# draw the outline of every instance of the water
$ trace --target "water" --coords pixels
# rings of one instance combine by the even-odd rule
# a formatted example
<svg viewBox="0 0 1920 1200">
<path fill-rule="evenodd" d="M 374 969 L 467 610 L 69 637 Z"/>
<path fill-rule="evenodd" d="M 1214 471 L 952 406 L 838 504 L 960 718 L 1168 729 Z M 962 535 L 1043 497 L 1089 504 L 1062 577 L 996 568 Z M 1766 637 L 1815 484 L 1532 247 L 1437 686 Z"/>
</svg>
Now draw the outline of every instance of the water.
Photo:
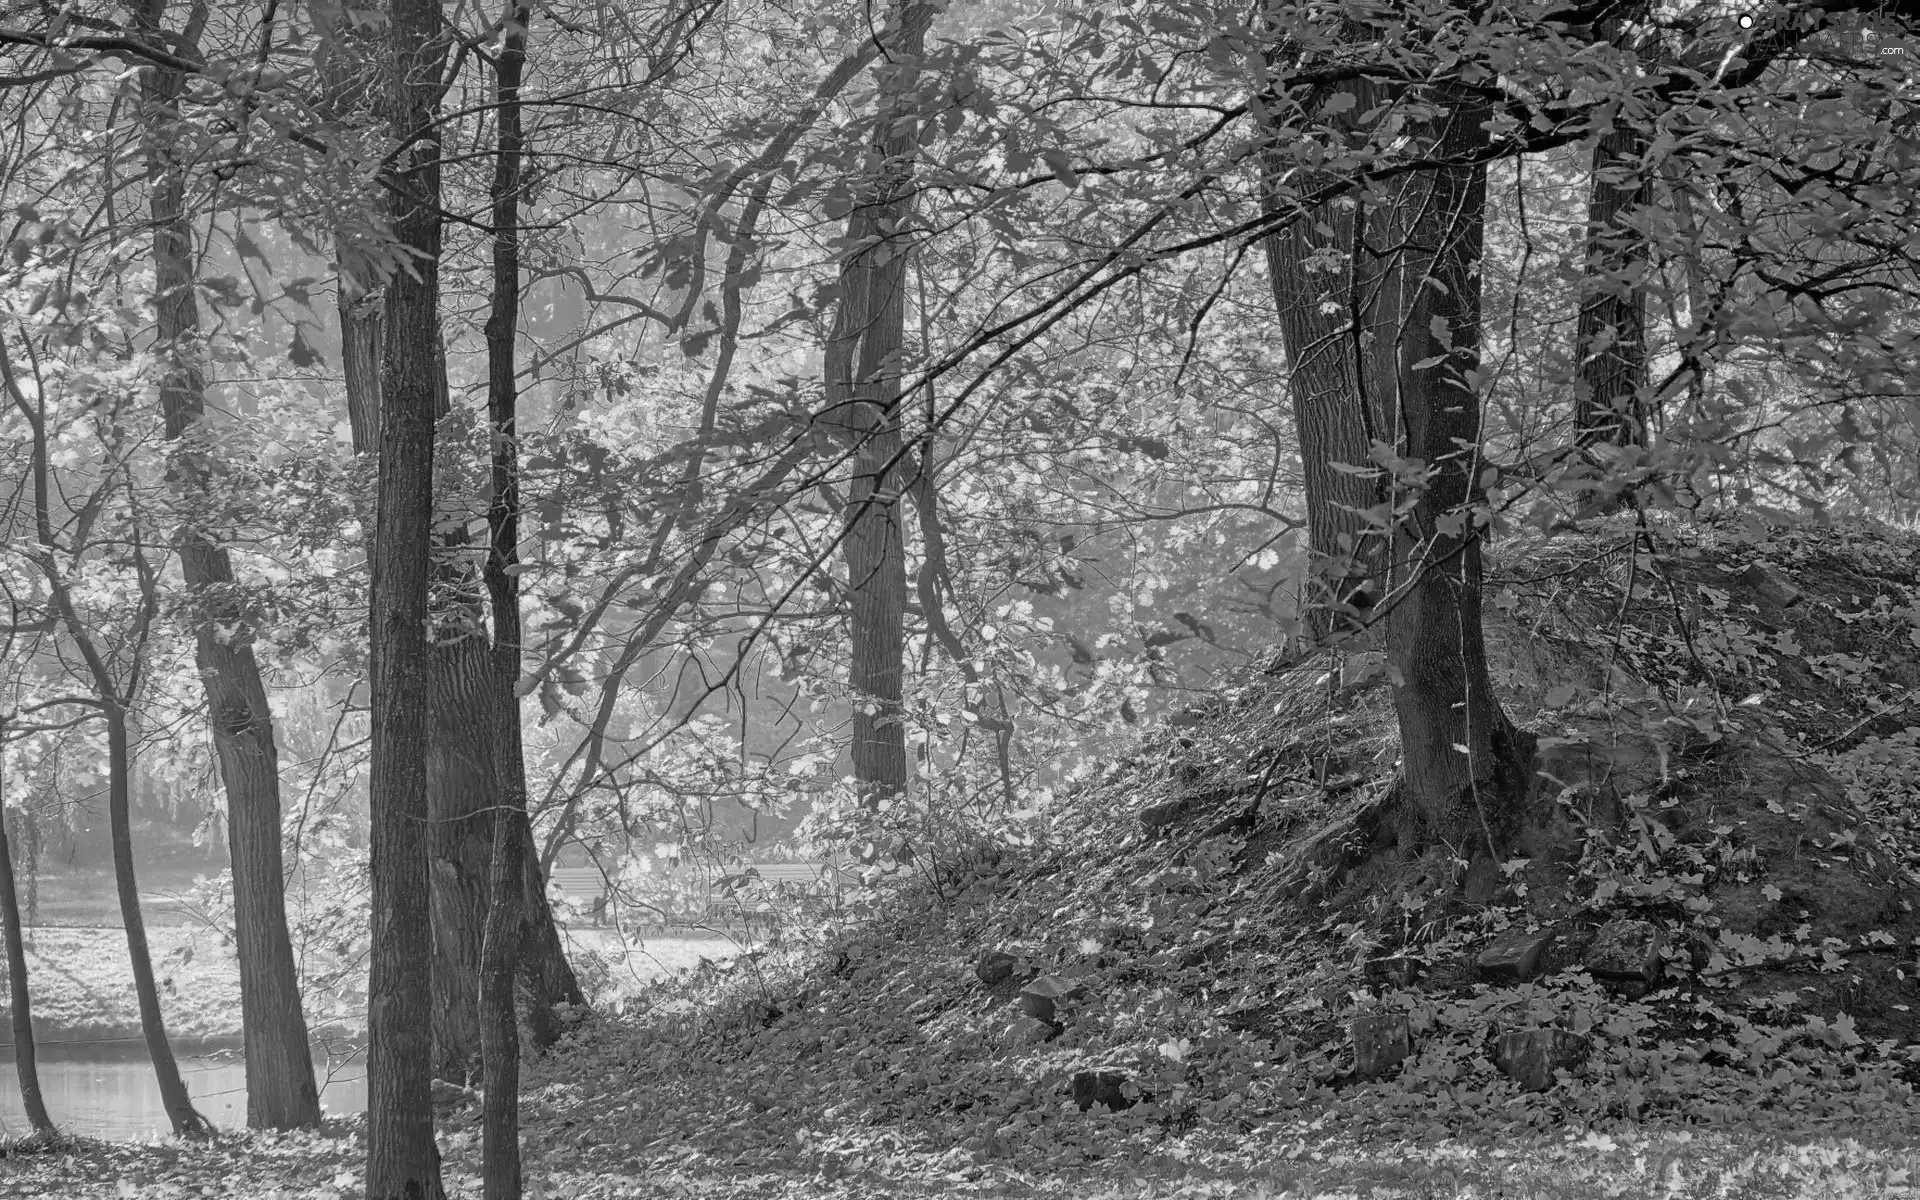
<svg viewBox="0 0 1920 1200">
<path fill-rule="evenodd" d="M 52 1120 L 63 1130 L 80 1135 L 116 1139 L 136 1139 L 171 1132 L 143 1043 L 137 1041 L 90 1044 L 50 1044 L 37 1047 L 41 1090 Z M 204 1056 L 179 1056 L 178 1064 L 196 1108 L 218 1127 L 239 1128 L 246 1124 L 245 1069 L 237 1049 Z M 315 1057 L 316 1082 L 322 1084 L 321 1101 L 327 1116 L 339 1116 L 362 1111 L 367 1103 L 364 1054 L 346 1062 Z M 18 1087 L 18 1077 L 10 1050 L 0 1060 L 0 1137 L 30 1133 Z"/>
</svg>

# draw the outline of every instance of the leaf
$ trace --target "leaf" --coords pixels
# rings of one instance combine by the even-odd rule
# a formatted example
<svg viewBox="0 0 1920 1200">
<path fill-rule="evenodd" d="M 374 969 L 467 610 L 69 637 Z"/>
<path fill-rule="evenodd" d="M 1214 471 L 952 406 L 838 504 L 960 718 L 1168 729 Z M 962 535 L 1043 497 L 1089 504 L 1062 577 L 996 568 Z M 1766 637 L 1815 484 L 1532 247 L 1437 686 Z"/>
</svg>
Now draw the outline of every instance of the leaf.
<svg viewBox="0 0 1920 1200">
<path fill-rule="evenodd" d="M 317 366 L 324 366 L 324 358 L 307 342 L 302 328 L 296 325 L 288 353 L 289 359 L 294 366 L 300 368 L 309 368 Z"/>
<path fill-rule="evenodd" d="M 1561 684 L 1551 689 L 1547 694 L 1544 701 L 1546 707 L 1554 709 L 1563 708 L 1572 701 L 1578 690 L 1572 684 Z"/>
<path fill-rule="evenodd" d="M 1070 157 L 1063 151 L 1056 149 L 1041 150 L 1041 157 L 1061 184 L 1069 190 L 1076 188 L 1081 179 L 1072 166 Z"/>
<path fill-rule="evenodd" d="M 1330 97 L 1322 106 L 1319 115 L 1323 118 L 1335 116 L 1349 112 L 1357 106 L 1357 98 L 1351 92 L 1341 92 Z"/>
<path fill-rule="evenodd" d="M 1761 891 L 1768 901 L 1777 903 L 1783 898 L 1783 893 L 1781 889 L 1776 886 L 1771 884 L 1767 884 L 1762 887 Z"/>
</svg>

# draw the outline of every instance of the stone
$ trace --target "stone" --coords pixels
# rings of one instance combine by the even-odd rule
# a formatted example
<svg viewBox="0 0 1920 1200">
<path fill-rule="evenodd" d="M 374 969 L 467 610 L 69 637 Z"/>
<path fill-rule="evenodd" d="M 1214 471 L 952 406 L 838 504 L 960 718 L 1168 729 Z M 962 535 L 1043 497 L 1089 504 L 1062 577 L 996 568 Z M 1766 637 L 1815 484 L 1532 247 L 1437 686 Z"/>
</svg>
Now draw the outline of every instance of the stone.
<svg viewBox="0 0 1920 1200">
<path fill-rule="evenodd" d="M 1741 581 L 1761 594 L 1766 599 L 1783 608 L 1796 604 L 1802 597 L 1802 591 L 1783 575 L 1761 561 L 1755 561 L 1749 565 L 1740 577 Z"/>
<path fill-rule="evenodd" d="M 1350 1028 L 1355 1054 L 1355 1078 L 1372 1079 L 1387 1074 L 1412 1052 L 1409 1019 L 1403 1014 L 1385 1014 L 1355 1018 Z"/>
<path fill-rule="evenodd" d="M 1621 918 L 1610 921 L 1599 929 L 1586 954 L 1584 964 L 1588 972 L 1598 978 L 1627 982 L 1650 983 L 1660 980 L 1663 967 L 1662 952 L 1665 942 L 1664 930 L 1650 922 Z"/>
<path fill-rule="evenodd" d="M 1545 1091 L 1555 1083 L 1555 1070 L 1572 1070 L 1585 1060 L 1590 1044 L 1586 1037 L 1555 1028 L 1531 1028 L 1505 1033 L 1497 1042 L 1494 1061 L 1502 1072 L 1528 1090 Z"/>
<path fill-rule="evenodd" d="M 1111 1111 L 1123 1111 L 1141 1102 L 1152 1100 L 1151 1095 L 1140 1091 L 1137 1086 L 1133 1088 L 1133 1095 L 1128 1095 L 1129 1076 L 1118 1072 L 1083 1070 L 1075 1074 L 1072 1081 L 1073 1098 L 1080 1111 L 1087 1112 L 1096 1104 L 1103 1104 Z"/>
<path fill-rule="evenodd" d="M 1021 1010 L 1026 1015 L 1038 1020 L 1050 1022 L 1054 1021 L 1058 1001 L 1078 997 L 1085 993 L 1085 985 L 1064 979 L 1056 975 L 1042 975 L 1023 986 L 1018 998 Z"/>
<path fill-rule="evenodd" d="M 1476 965 L 1482 976 L 1492 980 L 1508 982 L 1526 982 L 1541 972 L 1547 951 L 1556 938 L 1556 931 L 1549 928 L 1535 931 L 1513 930 L 1498 938 L 1477 956 Z"/>
<path fill-rule="evenodd" d="M 1005 982 L 1013 976 L 1018 960 L 1015 956 L 1004 951 L 991 951 L 981 956 L 975 966 L 975 975 L 984 986 L 993 987 Z"/>
<path fill-rule="evenodd" d="M 1365 964 L 1365 977 L 1371 982 L 1385 986 L 1404 988 L 1414 986 L 1421 964 L 1417 959 L 1405 956 L 1388 956 L 1371 959 Z"/>
<path fill-rule="evenodd" d="M 1185 800 L 1172 800 L 1162 803 L 1148 806 L 1140 811 L 1139 820 L 1144 830 L 1149 833 L 1157 833 L 1174 824 L 1184 812 L 1187 806 Z"/>
</svg>

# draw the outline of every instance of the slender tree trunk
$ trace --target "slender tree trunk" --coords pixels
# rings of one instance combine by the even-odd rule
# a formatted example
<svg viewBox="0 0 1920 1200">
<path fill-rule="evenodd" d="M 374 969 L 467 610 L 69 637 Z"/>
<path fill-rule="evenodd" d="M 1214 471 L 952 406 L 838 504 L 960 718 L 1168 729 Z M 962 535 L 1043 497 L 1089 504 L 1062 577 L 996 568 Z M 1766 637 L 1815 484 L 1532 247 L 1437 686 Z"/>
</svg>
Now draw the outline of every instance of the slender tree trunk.
<svg viewBox="0 0 1920 1200">
<path fill-rule="evenodd" d="M 1369 503 L 1385 502 L 1402 515 L 1392 521 L 1377 612 L 1385 613 L 1386 645 L 1402 746 L 1401 833 L 1406 842 L 1450 844 L 1499 857 L 1523 815 L 1531 784 L 1532 739 L 1511 726 L 1492 691 L 1481 624 L 1481 528 L 1472 509 L 1482 495 L 1478 399 L 1472 375 L 1479 363 L 1481 286 L 1478 272 L 1485 210 L 1485 167 L 1465 164 L 1402 176 L 1377 207 L 1355 196 L 1348 297 L 1328 296 L 1308 282 L 1305 236 L 1276 238 L 1271 247 L 1289 362 L 1310 363 L 1324 341 L 1313 322 L 1321 299 L 1350 304 L 1349 357 L 1341 372 L 1316 366 L 1294 386 L 1303 455 L 1345 452 L 1383 442 L 1409 469 L 1377 476 Z M 1457 96 L 1440 97 L 1457 103 L 1450 113 L 1406 129 L 1442 159 L 1467 159 L 1485 148 L 1484 112 Z M 1305 480 L 1314 536 L 1338 536 L 1339 518 L 1321 510 L 1340 502 L 1326 472 L 1309 468 Z M 1316 553 L 1336 560 L 1349 552 L 1341 544 L 1315 544 Z"/>
<path fill-rule="evenodd" d="M 864 203 L 849 215 L 847 235 L 851 247 L 841 269 L 841 298 L 825 356 L 825 387 L 829 421 L 838 427 L 854 455 L 843 544 L 851 599 L 849 682 L 854 710 L 851 752 L 856 783 L 864 802 L 873 806 L 906 792 L 908 779 L 902 699 L 906 581 L 901 490 L 900 380 L 904 342 L 905 285 L 918 122 L 909 108 L 933 6 L 916 0 L 899 0 L 884 36 L 890 50 L 882 66 L 872 152 L 882 162 Z"/>
<path fill-rule="evenodd" d="M 394 199 L 393 228 L 399 243 L 414 253 L 410 271 L 395 274 L 387 285 L 383 351 L 381 438 L 370 608 L 372 698 L 371 855 L 373 940 L 370 984 L 367 1200 L 441 1200 L 444 1195 L 432 1117 L 426 757 L 428 568 L 433 501 L 433 445 L 440 337 L 438 271 L 441 243 L 438 135 L 433 130 L 446 27 L 440 0 L 389 0 L 388 124 L 395 137 L 416 139 L 398 161 L 406 193 Z"/>
<path fill-rule="evenodd" d="M 522 933 L 523 874 L 528 846 L 523 834 L 526 794 L 517 685 L 521 674 L 521 633 L 518 606 L 518 473 L 515 362 L 520 280 L 518 213 L 522 148 L 519 94 L 531 8 L 524 0 L 508 0 L 501 47 L 496 58 L 498 143 L 491 192 L 494 231 L 492 304 L 486 325 L 492 492 L 489 513 L 490 551 L 484 572 L 493 614 L 494 750 L 501 807 L 496 813 L 480 987 L 484 1071 L 483 1180 L 485 1200 L 520 1200 L 522 1180 L 519 1141 L 519 1039 L 514 980 Z"/>
<path fill-rule="evenodd" d="M 110 701 L 103 706 L 108 728 L 109 768 L 109 813 L 115 880 L 145 1042 L 152 1062 L 163 1106 L 176 1135 L 187 1136 L 212 1133 L 212 1125 L 194 1108 L 168 1041 L 140 905 L 134 863 L 130 816 L 132 765 L 125 707 Z"/>
<path fill-rule="evenodd" d="M 251 622 L 238 598 L 228 554 L 189 519 L 177 536 L 182 573 L 193 600 L 196 657 L 227 800 L 246 1062 L 248 1125 L 257 1128 L 289 1128 L 319 1124 L 321 1114 L 293 952 L 286 923 L 278 761 L 272 715 L 251 643 Z M 184 174 L 170 156 L 182 75 L 157 69 L 148 72 L 150 212 L 153 226 L 158 344 L 171 359 L 159 389 L 166 435 L 177 446 L 169 475 L 194 503 L 207 504 L 207 468 L 197 439 L 205 416 L 204 379 L 197 361 L 199 329 L 190 222 L 184 206 Z"/>
<path fill-rule="evenodd" d="M 3 921 L 10 990 L 11 1022 L 17 1078 L 26 1115 L 35 1133 L 50 1135 L 58 1132 L 45 1106 L 38 1075 L 24 939 L 13 861 L 12 847 L 4 811 L 4 802 L 0 799 L 0 917 Z"/>
<path fill-rule="evenodd" d="M 1645 206 L 1650 181 L 1637 175 L 1617 184 L 1604 176 L 1636 158 L 1643 146 L 1624 116 L 1616 116 L 1617 125 L 1598 140 L 1593 150 L 1582 303 L 1577 324 L 1576 439 L 1579 444 L 1647 445 L 1649 421 L 1644 399 L 1646 376 L 1645 286 L 1642 276 L 1648 268 L 1646 240 L 1621 224 L 1621 218 Z"/>
</svg>

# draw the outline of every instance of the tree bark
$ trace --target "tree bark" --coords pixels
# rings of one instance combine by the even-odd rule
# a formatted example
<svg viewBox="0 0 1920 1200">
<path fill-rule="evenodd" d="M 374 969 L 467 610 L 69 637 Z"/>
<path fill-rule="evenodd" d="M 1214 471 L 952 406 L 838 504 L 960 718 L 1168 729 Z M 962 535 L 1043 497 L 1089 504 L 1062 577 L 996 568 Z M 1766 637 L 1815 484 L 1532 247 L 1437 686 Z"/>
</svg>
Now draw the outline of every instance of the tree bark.
<svg viewBox="0 0 1920 1200">
<path fill-rule="evenodd" d="M 872 154 L 880 163 L 865 201 L 848 216 L 847 236 L 851 247 L 840 273 L 841 297 L 825 355 L 826 414 L 854 455 L 842 543 L 851 598 L 849 683 L 854 711 L 851 753 L 856 784 L 863 802 L 874 807 L 907 791 L 908 771 L 902 701 L 906 582 L 901 485 L 900 379 L 904 346 L 905 283 L 918 125 L 909 108 L 933 6 L 916 0 L 899 0 L 883 38 L 889 48 L 881 72 Z"/>
<path fill-rule="evenodd" d="M 494 837 L 479 986 L 485 1087 L 483 1115 L 483 1184 L 485 1200 L 520 1200 L 522 1188 L 518 1099 L 520 1049 L 514 983 L 522 933 L 523 877 L 528 844 L 522 833 L 527 804 L 517 688 L 521 672 L 521 632 L 518 605 L 518 474 L 515 360 L 520 281 L 518 213 L 522 148 L 519 95 L 531 9 L 526 0 L 508 0 L 501 47 L 495 59 L 498 136 L 491 195 L 494 232 L 491 311 L 486 326 L 492 495 L 488 516 L 490 542 L 484 575 L 493 614 L 494 763 L 500 803 L 492 822 Z"/>
<path fill-rule="evenodd" d="M 450 640 L 438 641 L 429 650 L 428 793 L 432 923 L 433 1066 L 434 1076 L 465 1083 L 478 1076 L 482 1051 L 479 988 L 494 810 L 499 799 L 493 755 L 496 732 L 490 716 L 496 702 L 487 642 L 458 617 L 443 611 L 438 629 L 456 626 Z M 435 566 L 442 588 L 464 590 L 472 585 L 467 564 L 441 564 Z"/>
<path fill-rule="evenodd" d="M 1289 389 L 1308 504 L 1309 544 L 1314 558 L 1301 605 L 1308 629 L 1319 640 L 1363 625 L 1384 584 L 1387 530 L 1379 482 L 1356 469 L 1371 466 L 1369 455 L 1378 433 L 1370 419 L 1362 362 L 1362 319 L 1367 308 L 1368 262 L 1363 252 L 1358 205 L 1329 202 L 1285 226 L 1267 240 L 1270 276 L 1288 362 Z M 1355 132 L 1354 116 L 1375 108 L 1386 89 L 1364 81 L 1316 88 L 1305 103 L 1306 111 L 1318 111 L 1336 94 L 1352 95 L 1356 103 L 1346 113 L 1329 118 L 1327 125 L 1351 137 Z M 1323 188 L 1334 178 L 1325 171 L 1302 175 L 1301 191 Z"/>
<path fill-rule="evenodd" d="M 1500 857 L 1523 816 L 1531 785 L 1532 739 L 1511 725 L 1492 691 L 1481 624 L 1481 522 L 1474 508 L 1483 495 L 1475 372 L 1479 365 L 1481 252 L 1485 205 L 1485 166 L 1458 164 L 1400 177 L 1379 206 L 1355 195 L 1345 298 L 1312 283 L 1303 258 L 1311 246 L 1303 236 L 1274 239 L 1270 247 L 1289 362 L 1315 364 L 1293 385 L 1304 458 L 1382 444 L 1396 456 L 1370 482 L 1369 506 L 1391 521 L 1377 604 L 1357 615 L 1371 623 L 1382 621 L 1402 748 L 1400 823 L 1403 843 L 1435 841 Z M 1485 113 L 1461 95 L 1440 95 L 1449 113 L 1405 128 L 1437 160 L 1463 162 L 1486 148 Z M 1330 473 L 1310 465 L 1305 480 L 1313 536 L 1338 539 L 1342 518 L 1325 510 L 1343 501 Z M 1337 368 L 1314 359 L 1331 341 L 1316 320 L 1322 300 L 1345 306 L 1347 363 Z M 1338 560 L 1348 551 L 1338 544 L 1316 543 L 1316 554 Z M 1370 110 L 1367 96 L 1349 111 Z"/>
<path fill-rule="evenodd" d="M 4 802 L 0 800 L 0 920 L 4 921 L 5 947 L 8 965 L 13 1043 L 17 1078 L 26 1115 L 35 1133 L 53 1135 L 57 1130 L 45 1106 L 38 1075 L 24 939 L 13 861 L 11 840 L 4 812 Z"/>
<path fill-rule="evenodd" d="M 145 1042 L 152 1062 L 163 1107 L 177 1136 L 210 1135 L 213 1126 L 193 1107 L 168 1041 L 140 905 L 134 864 L 130 816 L 132 765 L 125 707 L 110 699 L 102 706 L 108 726 L 110 831 L 116 886 Z"/>
<path fill-rule="evenodd" d="M 1582 298 L 1576 333 L 1577 362 L 1575 416 L 1577 444 L 1647 445 L 1649 418 L 1643 394 L 1646 378 L 1645 285 L 1640 276 L 1647 268 L 1647 243 L 1620 220 L 1646 204 L 1650 181 L 1638 176 L 1616 185 L 1601 175 L 1637 158 L 1643 146 L 1623 115 L 1617 115 L 1615 127 L 1598 139 L 1593 150 Z"/>
<path fill-rule="evenodd" d="M 398 242 L 412 253 L 411 270 L 394 274 L 387 287 L 383 346 L 381 440 L 370 605 L 372 699 L 371 854 L 373 940 L 370 984 L 368 1154 L 365 1183 L 367 1200 L 442 1200 L 444 1195 L 432 1117 L 426 757 L 428 563 L 433 509 L 433 446 L 439 346 L 440 169 L 436 114 L 446 28 L 441 0 L 389 0 L 387 122 L 395 138 L 414 139 L 399 161 L 406 190 L 393 201 L 393 230 Z"/>
<path fill-rule="evenodd" d="M 251 621 L 240 603 L 228 554 L 189 518 L 178 533 L 178 554 L 192 605 L 196 663 L 208 704 L 209 721 L 226 793 L 246 1064 L 248 1125 L 255 1128 L 289 1128 L 318 1125 L 321 1115 L 296 967 L 286 922 L 278 759 L 272 715 L 252 645 Z M 208 471 L 201 448 L 193 443 L 205 416 L 205 384 L 195 345 L 199 330 L 190 220 L 185 210 L 185 173 L 170 155 L 183 78 L 178 72 L 149 69 L 144 88 L 148 112 L 148 156 L 159 347 L 169 360 L 159 390 L 166 436 L 176 447 L 168 474 L 195 505 L 208 504 Z"/>
</svg>

